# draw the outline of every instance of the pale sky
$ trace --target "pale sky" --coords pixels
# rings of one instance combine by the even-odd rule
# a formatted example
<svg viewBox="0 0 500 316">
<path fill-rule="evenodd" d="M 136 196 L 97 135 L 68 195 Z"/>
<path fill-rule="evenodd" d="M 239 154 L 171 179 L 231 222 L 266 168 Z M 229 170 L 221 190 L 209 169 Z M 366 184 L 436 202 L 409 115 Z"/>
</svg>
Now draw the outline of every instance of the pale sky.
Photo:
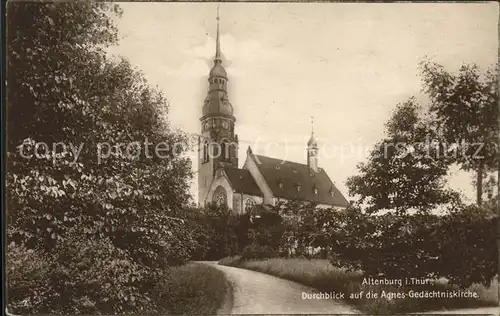
<svg viewBox="0 0 500 316">
<path fill-rule="evenodd" d="M 357 173 L 356 165 L 366 160 L 367 154 L 360 150 L 368 150 L 383 137 L 383 126 L 396 104 L 420 93 L 421 86 L 416 64 L 426 55 L 454 72 L 464 62 L 474 62 L 483 68 L 496 62 L 498 54 L 498 5 L 494 3 L 468 4 L 459 3 L 395 4 L 285 3 L 220 3 L 221 48 L 229 80 L 229 97 L 236 119 L 236 131 L 240 140 L 240 168 L 243 163 L 249 145 L 259 154 L 305 163 L 306 145 L 311 129 L 310 117 L 314 116 L 315 133 L 322 151 L 319 162 L 346 197 L 348 193 L 345 182 L 348 177 Z M 117 22 L 121 43 L 110 51 L 125 57 L 143 72 L 152 85 L 157 86 L 170 101 L 169 119 L 172 125 L 190 133 L 199 133 L 201 109 L 207 90 L 207 78 L 214 57 L 217 3 L 190 3 L 130 2 L 120 4 L 125 13 Z M 453 173 L 451 187 L 462 190 L 469 198 L 474 196 L 469 175 Z M 193 165 L 196 171 L 197 157 L 193 152 Z M 196 177 L 191 191 L 196 195 Z"/>
</svg>

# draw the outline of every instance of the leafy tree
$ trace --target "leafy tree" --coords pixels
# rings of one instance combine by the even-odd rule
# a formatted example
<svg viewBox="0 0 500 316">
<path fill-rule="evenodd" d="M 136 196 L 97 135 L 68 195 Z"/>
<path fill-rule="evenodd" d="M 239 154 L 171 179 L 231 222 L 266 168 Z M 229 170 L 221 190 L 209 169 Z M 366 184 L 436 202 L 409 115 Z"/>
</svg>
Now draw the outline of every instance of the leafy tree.
<svg viewBox="0 0 500 316">
<path fill-rule="evenodd" d="M 426 59 L 420 63 L 424 91 L 429 95 L 431 102 L 430 110 L 434 117 L 434 122 L 440 130 L 445 141 L 455 148 L 454 162 L 458 164 L 464 170 L 468 171 L 473 170 L 477 173 L 476 186 L 477 195 L 476 201 L 478 205 L 482 204 L 484 179 L 486 172 L 498 169 L 498 143 L 499 127 L 498 102 L 498 67 L 490 67 L 483 73 L 476 64 L 463 64 L 456 74 L 445 70 L 443 66 Z"/>
<path fill-rule="evenodd" d="M 367 163 L 362 163 L 357 166 L 360 174 L 348 178 L 347 185 L 351 194 L 359 197 L 357 202 L 358 206 L 366 205 L 365 210 L 371 214 L 381 210 L 394 210 L 399 214 L 403 214 L 412 209 L 426 212 L 438 205 L 457 201 L 458 195 L 445 188 L 445 178 L 450 162 L 444 154 L 440 137 L 434 130 L 430 128 L 426 117 L 422 115 L 422 108 L 413 97 L 398 105 L 392 116 L 386 124 L 386 137 L 377 144 L 371 152 Z"/>
<path fill-rule="evenodd" d="M 10 2 L 7 7 L 7 203 L 7 236 L 14 249 L 36 251 L 42 259 L 51 254 L 48 266 L 55 271 L 81 271 L 74 261 L 89 255 L 87 251 L 95 242 L 96 262 L 89 263 L 89 278 L 97 277 L 113 257 L 127 261 L 126 266 L 108 268 L 116 271 L 127 270 L 129 281 L 109 278 L 111 291 L 85 297 L 77 310 L 67 311 L 64 306 L 50 306 L 51 302 L 41 302 L 16 290 L 16 283 L 9 283 L 9 301 L 14 308 L 21 297 L 35 303 L 23 312 L 33 313 L 40 309 L 45 313 L 95 313 L 104 298 L 109 303 L 110 313 L 143 312 L 141 300 L 148 301 L 147 282 L 138 280 L 150 280 L 166 266 L 185 262 L 198 245 L 181 209 L 188 201 L 191 162 L 183 154 L 188 148 L 185 134 L 172 129 L 167 121 L 168 105 L 160 92 L 150 88 L 144 77 L 125 60 L 107 57 L 104 47 L 116 43 L 117 35 L 112 19 L 120 14 L 119 6 L 107 3 L 79 2 Z M 56 277 L 46 290 L 70 296 L 78 292 L 72 290 L 73 283 Z M 71 303 L 71 297 L 67 300 L 56 300 L 53 304 Z M 160 156 L 154 149 L 159 143 L 163 149 Z M 84 282 L 83 274 L 73 276 Z M 63 253 L 68 253 L 69 261 L 63 259 Z M 47 144 L 48 148 L 39 146 L 40 141 Z M 137 304 L 131 304 L 132 295 Z M 14 280 L 10 273 L 7 280 Z"/>
</svg>

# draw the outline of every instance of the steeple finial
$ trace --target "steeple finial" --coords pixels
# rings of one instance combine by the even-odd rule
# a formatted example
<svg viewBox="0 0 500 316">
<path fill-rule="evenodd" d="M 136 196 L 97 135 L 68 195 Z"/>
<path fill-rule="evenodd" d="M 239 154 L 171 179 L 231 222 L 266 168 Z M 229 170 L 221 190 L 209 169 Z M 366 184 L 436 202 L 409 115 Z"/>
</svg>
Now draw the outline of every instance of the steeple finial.
<svg viewBox="0 0 500 316">
<path fill-rule="evenodd" d="M 309 147 L 317 147 L 317 142 L 314 136 L 314 118 L 315 117 L 311 116 L 311 135 L 309 140 L 307 144 L 309 149 Z"/>
<path fill-rule="evenodd" d="M 311 134 L 313 137 L 314 133 L 314 116 L 309 117 L 311 118 Z"/>
<path fill-rule="evenodd" d="M 315 117 L 311 116 L 311 136 L 308 142 L 307 143 L 307 163 L 310 168 L 317 173 L 318 169 L 318 143 L 314 136 L 314 118 Z"/>
<path fill-rule="evenodd" d="M 217 7 L 217 26 L 216 43 L 216 47 L 215 60 L 216 64 L 217 62 L 221 62 L 220 45 L 220 38 L 219 23 L 220 19 L 219 14 L 219 4 Z"/>
</svg>

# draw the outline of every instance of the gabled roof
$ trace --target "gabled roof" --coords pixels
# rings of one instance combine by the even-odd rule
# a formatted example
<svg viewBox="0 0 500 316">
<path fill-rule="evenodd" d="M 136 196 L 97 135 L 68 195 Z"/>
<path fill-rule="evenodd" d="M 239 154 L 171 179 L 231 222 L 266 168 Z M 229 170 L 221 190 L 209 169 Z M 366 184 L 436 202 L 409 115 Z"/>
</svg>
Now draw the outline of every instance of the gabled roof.
<svg viewBox="0 0 500 316">
<path fill-rule="evenodd" d="M 344 207 L 348 207 L 348 201 L 336 187 L 323 169 L 320 168 L 317 173 L 310 169 L 307 165 L 289 161 L 258 155 L 251 154 L 258 168 L 272 191 L 274 196 L 291 200 L 301 200 L 315 202 L 319 204 L 325 204 Z M 300 190 L 296 189 L 300 184 Z"/>
<path fill-rule="evenodd" d="M 249 171 L 244 169 L 239 169 L 232 167 L 224 167 L 224 170 L 230 182 L 232 187 L 235 192 L 240 193 L 256 196 L 263 196 L 263 195 Z"/>
</svg>

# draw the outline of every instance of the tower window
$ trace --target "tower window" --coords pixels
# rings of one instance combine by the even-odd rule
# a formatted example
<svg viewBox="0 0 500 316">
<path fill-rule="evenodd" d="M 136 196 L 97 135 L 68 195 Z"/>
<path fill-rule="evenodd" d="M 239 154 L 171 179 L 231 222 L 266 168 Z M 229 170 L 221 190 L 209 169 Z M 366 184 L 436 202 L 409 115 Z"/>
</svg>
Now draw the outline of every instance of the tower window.
<svg viewBox="0 0 500 316">
<path fill-rule="evenodd" d="M 213 197 L 213 201 L 216 205 L 220 207 L 221 206 L 227 205 L 227 195 L 226 191 L 222 186 L 218 186 L 214 192 Z"/>
<path fill-rule="evenodd" d="M 301 189 L 301 185 L 299 182 L 297 185 L 297 191 L 300 191 Z"/>
<path fill-rule="evenodd" d="M 318 188 L 314 188 L 313 190 L 315 195 L 317 195 L 319 191 Z"/>
<path fill-rule="evenodd" d="M 217 143 L 213 143 L 211 147 L 211 153 L 213 158 L 219 158 L 221 155 L 222 148 Z"/>
<path fill-rule="evenodd" d="M 280 189 L 283 189 L 283 185 L 284 187 L 283 182 L 279 182 L 278 184 Z"/>
<path fill-rule="evenodd" d="M 229 160 L 229 146 L 227 144 L 227 140 L 223 140 L 221 143 L 221 155 L 223 160 Z"/>
<path fill-rule="evenodd" d="M 203 162 L 205 163 L 209 161 L 209 150 L 208 141 L 205 141 L 203 145 Z"/>
</svg>

